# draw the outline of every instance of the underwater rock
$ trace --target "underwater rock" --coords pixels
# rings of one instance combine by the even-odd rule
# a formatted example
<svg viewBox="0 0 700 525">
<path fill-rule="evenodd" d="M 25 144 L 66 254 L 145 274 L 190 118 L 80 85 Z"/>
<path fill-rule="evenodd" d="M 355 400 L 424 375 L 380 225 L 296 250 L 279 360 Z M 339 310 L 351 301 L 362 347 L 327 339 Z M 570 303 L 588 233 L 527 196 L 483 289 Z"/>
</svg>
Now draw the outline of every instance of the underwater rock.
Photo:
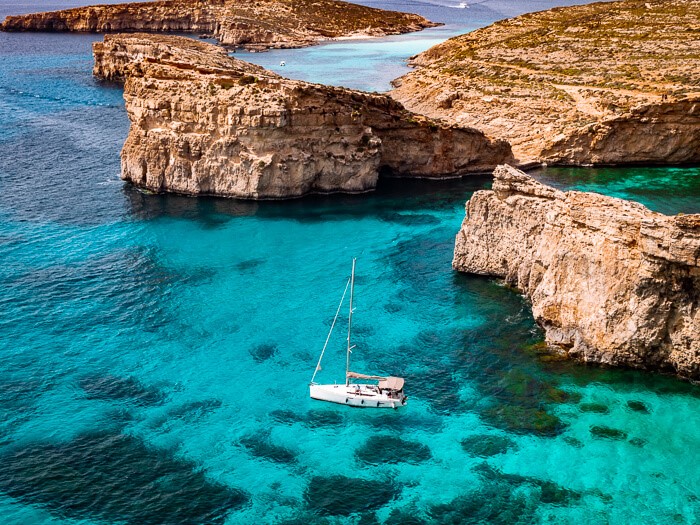
<svg viewBox="0 0 700 525">
<path fill-rule="evenodd" d="M 603 414 L 607 414 L 610 412 L 609 408 L 605 405 L 598 403 L 584 403 L 579 405 L 580 412 L 594 413 Z"/>
<path fill-rule="evenodd" d="M 522 369 L 514 368 L 505 372 L 501 380 L 491 385 L 493 396 L 502 401 L 516 401 L 520 404 L 535 406 L 542 402 L 559 403 L 577 403 L 580 399 L 580 394 L 575 392 L 569 392 L 556 387 L 552 384 Z"/>
<path fill-rule="evenodd" d="M 400 312 L 403 308 L 401 304 L 393 302 L 389 303 L 386 303 L 384 306 L 385 311 L 392 314 Z"/>
<path fill-rule="evenodd" d="M 277 351 L 277 344 L 261 344 L 253 347 L 249 350 L 250 354 L 257 363 L 261 363 L 266 361 L 272 358 L 276 355 Z"/>
<path fill-rule="evenodd" d="M 640 204 L 598 194 L 573 191 L 563 192 L 538 182 L 524 173 L 509 166 L 499 166 L 494 173 L 493 190 L 476 192 L 466 205 L 466 215 L 456 239 L 453 267 L 460 271 L 500 277 L 523 292 L 531 300 L 534 319 L 545 329 L 547 342 L 561 353 L 588 362 L 674 372 L 688 378 L 700 378 L 700 214 L 667 216 L 649 210 Z"/>
<path fill-rule="evenodd" d="M 574 437 L 570 436 L 566 436 L 565 438 L 564 436 L 564 442 L 575 448 L 583 448 L 584 445 L 582 441 Z"/>
<path fill-rule="evenodd" d="M 78 382 L 80 387 L 85 393 L 87 399 L 92 399 L 114 401 L 129 401 L 139 405 L 153 405 L 161 403 L 164 396 L 157 388 L 144 386 L 139 381 L 132 377 L 124 378 L 112 375 L 92 375 L 81 378 Z"/>
<path fill-rule="evenodd" d="M 433 505 L 429 508 L 428 513 L 430 518 L 428 523 L 439 525 L 479 524 L 502 525 L 522 524 L 533 523 L 538 504 L 537 497 L 523 490 L 516 490 L 521 487 L 522 483 L 499 479 L 497 475 L 489 479 L 484 479 L 478 489 L 457 497 L 448 503 Z"/>
<path fill-rule="evenodd" d="M 542 408 L 536 408 L 518 405 L 497 405 L 483 411 L 482 416 L 486 420 L 493 425 L 508 431 L 516 433 L 530 433 L 543 436 L 554 436 L 562 432 L 565 427 L 564 423 L 556 416 L 548 412 Z"/>
<path fill-rule="evenodd" d="M 464 450 L 471 455 L 485 458 L 505 453 L 509 450 L 517 447 L 516 443 L 511 439 L 505 436 L 490 434 L 479 434 L 465 438 L 461 440 L 461 445 Z"/>
<path fill-rule="evenodd" d="M 245 437 L 240 440 L 240 444 L 255 457 L 267 460 L 274 463 L 287 464 L 295 463 L 297 461 L 295 453 L 284 447 L 271 443 L 269 433 L 263 433 L 262 435 L 258 434 L 250 435 Z"/>
<path fill-rule="evenodd" d="M 47 443 L 29 443 L 0 456 L 0 491 L 26 504 L 41 506 L 58 518 L 117 523 L 137 523 L 145 525 L 161 525 L 165 523 L 196 525 L 203 523 L 223 524 L 229 513 L 244 506 L 250 498 L 246 492 L 210 481 L 196 464 L 176 457 L 170 452 L 149 447 L 137 437 L 108 431 L 81 434 L 67 442 Z"/>
<path fill-rule="evenodd" d="M 379 481 L 369 479 L 353 478 L 337 475 L 328 477 L 320 476 L 314 476 L 310 481 L 304 494 L 305 500 L 309 508 L 321 515 L 348 516 L 352 514 L 376 509 L 383 506 L 398 496 L 400 489 L 391 482 Z"/>
<path fill-rule="evenodd" d="M 141 34 L 107 35 L 93 46 L 95 76 L 110 80 L 125 81 L 124 96 L 131 127 L 122 151 L 122 178 L 150 191 L 256 199 L 292 198 L 312 193 L 363 192 L 375 189 L 380 171 L 404 177 L 438 177 L 488 171 L 512 158 L 507 144 L 491 140 L 476 130 L 445 124 L 409 112 L 385 94 L 370 93 L 288 79 L 254 65 L 228 56 L 224 48 L 183 37 Z"/>
<path fill-rule="evenodd" d="M 402 508 L 397 508 L 392 510 L 388 517 L 384 522 L 383 525 L 428 525 L 429 522 L 418 517 L 416 509 Z"/>
<path fill-rule="evenodd" d="M 276 422 L 286 424 L 290 424 L 299 422 L 304 421 L 303 415 L 293 411 L 284 409 L 279 409 L 271 412 L 270 411 L 270 415 Z"/>
<path fill-rule="evenodd" d="M 647 440 L 637 437 L 629 440 L 629 443 L 634 446 L 640 448 L 644 447 L 647 444 Z"/>
<path fill-rule="evenodd" d="M 430 459 L 432 455 L 428 446 L 418 442 L 406 440 L 400 437 L 385 435 L 376 435 L 367 439 L 363 445 L 355 452 L 355 456 L 361 461 L 372 465 L 399 463 L 418 463 Z"/>
<path fill-rule="evenodd" d="M 626 405 L 631 410 L 636 412 L 645 414 L 649 414 L 650 412 L 649 406 L 645 403 L 640 401 L 633 400 L 629 400 Z"/>
<path fill-rule="evenodd" d="M 605 439 L 616 440 L 623 440 L 627 438 L 627 432 L 609 427 L 600 425 L 598 426 L 591 426 L 590 431 L 593 436 Z"/>
<path fill-rule="evenodd" d="M 487 463 L 482 463 L 475 468 L 476 471 L 484 481 L 494 483 L 505 483 L 511 485 L 511 487 L 524 487 L 529 486 L 538 489 L 537 496 L 541 503 L 554 504 L 568 504 L 572 502 L 580 500 L 582 496 L 580 492 L 565 488 L 553 482 L 529 476 L 524 476 L 516 474 L 507 474 L 491 466 Z"/>
</svg>

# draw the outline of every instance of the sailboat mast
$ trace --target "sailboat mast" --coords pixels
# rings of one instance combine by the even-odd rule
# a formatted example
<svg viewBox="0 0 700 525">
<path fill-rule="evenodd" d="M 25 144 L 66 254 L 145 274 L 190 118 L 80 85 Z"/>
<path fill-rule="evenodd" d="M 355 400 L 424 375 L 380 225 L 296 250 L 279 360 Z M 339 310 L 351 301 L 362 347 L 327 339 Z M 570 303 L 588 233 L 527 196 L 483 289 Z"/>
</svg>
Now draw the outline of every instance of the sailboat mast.
<svg viewBox="0 0 700 525">
<path fill-rule="evenodd" d="M 352 322 L 353 306 L 354 288 L 355 268 L 356 260 L 357 259 L 353 258 L 352 265 L 352 269 L 350 285 L 349 317 L 348 324 L 347 346 L 346 361 L 346 386 L 349 385 L 349 379 L 348 374 L 349 370 L 350 356 L 352 347 L 351 346 L 351 334 Z"/>
</svg>

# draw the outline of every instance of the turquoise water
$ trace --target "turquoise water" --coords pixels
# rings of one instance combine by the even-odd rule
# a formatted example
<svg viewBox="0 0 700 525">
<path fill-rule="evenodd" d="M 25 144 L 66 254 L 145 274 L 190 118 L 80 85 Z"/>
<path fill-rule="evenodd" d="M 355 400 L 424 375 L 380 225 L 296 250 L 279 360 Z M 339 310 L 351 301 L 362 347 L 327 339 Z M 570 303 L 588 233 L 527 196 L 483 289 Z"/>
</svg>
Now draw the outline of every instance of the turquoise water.
<svg viewBox="0 0 700 525">
<path fill-rule="evenodd" d="M 640 202 L 652 210 L 670 215 L 678 213 L 700 213 L 700 167 L 650 167 L 616 168 L 603 167 L 599 168 L 559 168 L 551 167 L 535 173 L 541 181 L 564 190 L 586 191 L 607 194 L 620 198 Z"/>
<path fill-rule="evenodd" d="M 524 13 L 580 3 L 575 0 L 531 0 L 523 1 L 501 0 L 480 0 L 473 2 L 463 2 L 459 0 L 409 0 L 405 1 L 361 0 L 356 3 L 379 8 L 417 13 L 433 21 L 444 25 L 411 34 L 394 36 L 378 39 L 366 39 L 332 42 L 303 49 L 289 50 L 274 50 L 262 53 L 252 53 L 239 50 L 235 56 L 270 69 L 286 77 L 370 91 L 386 91 L 391 89 L 391 81 L 411 71 L 407 64 L 407 59 L 447 39 L 490 24 L 496 21 Z"/>
<path fill-rule="evenodd" d="M 601 369 L 553 360 L 539 350 L 542 336 L 524 299 L 495 281 L 450 271 L 451 252 L 467 197 L 490 184 L 488 177 L 442 182 L 383 180 L 376 193 L 259 203 L 143 194 L 119 181 L 119 150 L 128 130 L 120 89 L 91 80 L 89 45 L 96 37 L 81 35 L 0 35 L 0 283 L 0 517 L 7 524 L 204 523 L 598 523 L 603 524 L 696 523 L 700 517 L 700 473 L 695 465 L 700 438 L 700 397 L 698 387 L 667 377 L 639 372 Z M 405 375 L 410 402 L 404 410 L 379 413 L 345 408 L 309 400 L 307 386 L 355 255 L 358 259 L 355 366 L 360 371 Z M 695 168 L 545 171 L 537 176 L 563 187 L 592 190 L 638 200 L 667 213 L 700 211 L 700 172 Z M 344 360 L 341 320 L 318 380 L 341 381 Z M 331 52 L 316 56 L 320 81 L 336 81 Z"/>
</svg>

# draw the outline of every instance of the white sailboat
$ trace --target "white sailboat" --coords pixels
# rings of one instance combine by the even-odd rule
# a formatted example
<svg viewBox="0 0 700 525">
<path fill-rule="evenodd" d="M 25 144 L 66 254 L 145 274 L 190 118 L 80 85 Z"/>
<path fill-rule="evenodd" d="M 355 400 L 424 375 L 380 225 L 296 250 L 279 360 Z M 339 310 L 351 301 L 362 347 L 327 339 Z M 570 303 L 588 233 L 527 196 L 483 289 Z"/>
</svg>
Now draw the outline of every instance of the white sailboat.
<svg viewBox="0 0 700 525">
<path fill-rule="evenodd" d="M 354 347 L 351 343 L 355 268 L 356 261 L 353 257 L 351 276 L 346 286 L 328 335 L 310 383 L 310 398 L 356 407 L 373 408 L 397 408 L 406 404 L 407 398 L 403 391 L 404 379 L 399 377 L 367 375 L 350 371 L 350 357 Z M 350 298 L 346 358 L 346 375 L 344 384 L 318 384 L 314 381 L 317 374 L 321 369 L 321 363 L 349 286 L 350 290 Z M 351 380 L 359 380 L 372 381 L 372 383 L 355 383 Z"/>
</svg>

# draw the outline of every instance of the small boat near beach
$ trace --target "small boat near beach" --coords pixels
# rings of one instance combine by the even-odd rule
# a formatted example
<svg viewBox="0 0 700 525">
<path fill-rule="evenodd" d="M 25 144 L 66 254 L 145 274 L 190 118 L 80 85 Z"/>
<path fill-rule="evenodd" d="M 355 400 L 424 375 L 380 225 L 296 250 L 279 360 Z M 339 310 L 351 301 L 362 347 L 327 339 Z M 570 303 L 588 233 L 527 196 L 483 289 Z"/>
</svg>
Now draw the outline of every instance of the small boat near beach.
<svg viewBox="0 0 700 525">
<path fill-rule="evenodd" d="M 310 397 L 314 399 L 356 407 L 369 408 L 397 408 L 406 405 L 407 398 L 403 391 L 404 379 L 399 377 L 371 375 L 354 372 L 350 370 L 350 357 L 355 346 L 351 344 L 354 289 L 356 259 L 353 259 L 351 276 L 348 280 L 335 316 L 312 378 L 310 384 Z M 344 384 L 316 384 L 315 379 L 317 374 L 321 369 L 321 363 L 349 287 L 350 293 L 346 355 L 346 371 Z M 354 382 L 352 380 L 371 381 L 371 383 L 365 382 Z"/>
</svg>

